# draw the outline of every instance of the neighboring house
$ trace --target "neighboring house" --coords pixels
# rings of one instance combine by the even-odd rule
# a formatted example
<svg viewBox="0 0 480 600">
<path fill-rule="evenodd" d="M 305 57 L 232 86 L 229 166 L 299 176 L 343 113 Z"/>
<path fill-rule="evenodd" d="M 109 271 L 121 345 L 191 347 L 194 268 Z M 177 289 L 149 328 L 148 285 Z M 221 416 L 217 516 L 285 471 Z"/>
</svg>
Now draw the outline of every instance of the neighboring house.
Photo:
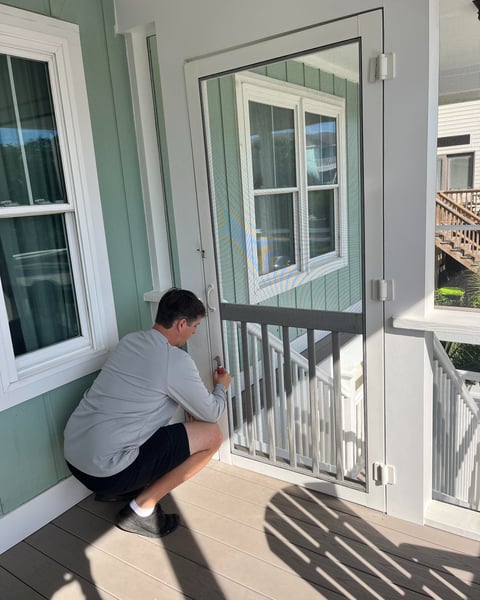
<svg viewBox="0 0 480 600">
<path fill-rule="evenodd" d="M 193 289 L 208 305 L 208 318 L 188 347 L 207 382 L 217 354 L 223 357 L 235 378 L 224 426 L 226 439 L 219 458 L 375 508 L 404 519 L 479 535 L 478 513 L 461 507 L 478 508 L 478 424 L 480 416 L 436 344 L 434 335 L 478 344 L 480 315 L 434 309 L 435 172 L 438 82 L 438 6 L 436 0 L 302 0 L 295 3 L 222 0 L 103 0 L 17 1 L 0 5 L 0 271 L 3 293 L 0 299 L 0 552 L 76 503 L 88 492 L 70 477 L 62 456 L 62 434 L 67 418 L 120 335 L 150 325 L 155 302 L 172 283 Z M 460 458 L 454 437 L 443 427 L 453 399 L 437 395 L 440 376 L 452 384 L 468 430 Z"/>
<path fill-rule="evenodd" d="M 478 272 L 480 259 L 480 99 L 439 105 L 438 125 L 437 174 L 436 261 L 438 272 L 436 279 L 439 286 L 460 286 L 460 290 L 467 285 L 469 274 Z"/>
<path fill-rule="evenodd" d="M 451 104 L 440 105 L 438 117 L 437 190 L 453 190 L 473 188 L 480 189 L 480 99 Z"/>
</svg>

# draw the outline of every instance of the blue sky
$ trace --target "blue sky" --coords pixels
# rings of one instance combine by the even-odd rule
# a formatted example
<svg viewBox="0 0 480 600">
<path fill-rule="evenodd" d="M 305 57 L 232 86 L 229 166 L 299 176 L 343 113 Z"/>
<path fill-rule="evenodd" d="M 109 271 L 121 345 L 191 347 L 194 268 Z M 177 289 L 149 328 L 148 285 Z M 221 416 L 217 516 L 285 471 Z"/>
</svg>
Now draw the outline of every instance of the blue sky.
<svg viewBox="0 0 480 600">
<path fill-rule="evenodd" d="M 55 137 L 57 133 L 56 130 L 23 129 L 22 130 L 24 143 L 31 142 L 41 138 L 48 139 Z M 17 127 L 0 127 L 0 145 L 4 146 L 9 145 L 13 145 L 18 146 L 19 144 Z"/>
</svg>

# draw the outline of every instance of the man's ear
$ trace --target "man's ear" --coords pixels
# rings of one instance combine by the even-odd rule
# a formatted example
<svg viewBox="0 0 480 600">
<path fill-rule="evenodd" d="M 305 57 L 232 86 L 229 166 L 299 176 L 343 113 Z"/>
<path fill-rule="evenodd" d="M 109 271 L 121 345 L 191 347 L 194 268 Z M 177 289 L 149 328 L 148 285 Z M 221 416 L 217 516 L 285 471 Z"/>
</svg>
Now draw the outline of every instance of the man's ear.
<svg viewBox="0 0 480 600">
<path fill-rule="evenodd" d="M 178 331 L 182 331 L 183 329 L 187 324 L 187 319 L 185 318 L 181 318 L 176 321 L 176 326 Z"/>
</svg>

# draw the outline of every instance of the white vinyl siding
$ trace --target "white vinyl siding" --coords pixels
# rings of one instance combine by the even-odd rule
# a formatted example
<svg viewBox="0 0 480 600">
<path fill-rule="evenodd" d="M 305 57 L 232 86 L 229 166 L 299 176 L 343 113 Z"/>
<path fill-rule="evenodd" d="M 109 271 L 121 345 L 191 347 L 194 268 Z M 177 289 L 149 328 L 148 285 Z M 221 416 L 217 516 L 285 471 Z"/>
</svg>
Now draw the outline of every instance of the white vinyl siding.
<svg viewBox="0 0 480 600">
<path fill-rule="evenodd" d="M 445 147 L 438 149 L 438 156 L 447 155 L 460 154 L 470 152 L 474 152 L 474 163 L 473 188 L 480 189 L 480 100 L 452 104 L 440 105 L 438 115 L 438 138 L 461 135 L 470 135 L 470 144 L 466 145 Z"/>
</svg>

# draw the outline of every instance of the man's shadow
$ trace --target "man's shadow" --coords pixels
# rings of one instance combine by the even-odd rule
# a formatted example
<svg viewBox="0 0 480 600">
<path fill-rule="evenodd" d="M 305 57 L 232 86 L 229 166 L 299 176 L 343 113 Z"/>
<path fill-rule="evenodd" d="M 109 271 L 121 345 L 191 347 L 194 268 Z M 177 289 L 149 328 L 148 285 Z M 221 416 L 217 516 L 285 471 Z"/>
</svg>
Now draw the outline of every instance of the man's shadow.
<svg viewBox="0 0 480 600">
<path fill-rule="evenodd" d="M 409 542 L 416 533 L 408 536 L 402 532 L 401 521 L 394 519 L 395 529 L 389 523 L 389 518 L 370 510 L 367 522 L 361 515 L 363 511 L 352 504 L 293 486 L 274 494 L 266 509 L 265 516 L 265 531 L 270 549 L 303 579 L 329 598 L 350 598 L 354 599 L 373 598 L 387 599 L 396 598 L 480 598 L 480 562 L 478 556 L 456 552 L 440 542 L 418 540 L 418 544 Z M 437 532 L 430 537 L 445 542 L 449 534 Z M 405 530 L 412 526 L 405 521 Z"/>
<path fill-rule="evenodd" d="M 91 495 L 22 542 L 0 556 L 0 567 L 12 574 L 11 581 L 19 573 L 21 580 L 35 582 L 34 589 L 26 596 L 12 588 L 8 600 L 43 598 L 55 599 L 57 595 L 96 600 L 131 598 L 162 598 L 162 590 L 167 594 L 178 587 L 185 597 L 223 600 L 225 597 L 190 530 L 182 524 L 169 536 L 159 539 L 149 539 L 121 531 L 114 526 L 115 515 L 125 502 L 96 502 Z M 168 496 L 161 505 L 168 512 L 180 512 L 172 497 Z M 188 549 L 188 559 L 174 550 L 180 546 Z M 144 572 L 139 588 L 139 570 Z M 170 536 L 175 536 L 175 544 L 171 544 L 169 540 Z M 25 545 L 31 546 L 26 553 Z M 0 572 L 0 588 L 2 580 Z"/>
</svg>

